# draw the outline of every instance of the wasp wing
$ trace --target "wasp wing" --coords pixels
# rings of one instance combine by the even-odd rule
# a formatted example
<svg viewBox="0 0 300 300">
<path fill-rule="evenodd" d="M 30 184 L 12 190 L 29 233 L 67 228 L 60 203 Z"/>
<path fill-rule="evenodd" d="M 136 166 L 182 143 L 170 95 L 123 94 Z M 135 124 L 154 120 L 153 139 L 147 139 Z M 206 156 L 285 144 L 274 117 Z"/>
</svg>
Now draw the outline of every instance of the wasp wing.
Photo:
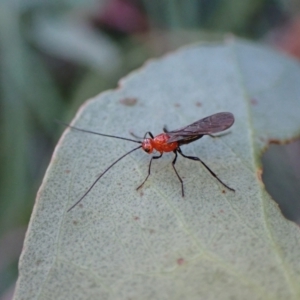
<svg viewBox="0 0 300 300">
<path fill-rule="evenodd" d="M 204 135 L 211 134 L 223 131 L 231 127 L 234 122 L 234 117 L 232 113 L 226 112 L 222 112 L 207 117 L 199 120 L 189 125 L 173 131 L 168 131 L 167 133 L 170 137 L 167 143 L 178 142 L 188 140 L 186 141 L 197 139 L 197 137 Z"/>
</svg>

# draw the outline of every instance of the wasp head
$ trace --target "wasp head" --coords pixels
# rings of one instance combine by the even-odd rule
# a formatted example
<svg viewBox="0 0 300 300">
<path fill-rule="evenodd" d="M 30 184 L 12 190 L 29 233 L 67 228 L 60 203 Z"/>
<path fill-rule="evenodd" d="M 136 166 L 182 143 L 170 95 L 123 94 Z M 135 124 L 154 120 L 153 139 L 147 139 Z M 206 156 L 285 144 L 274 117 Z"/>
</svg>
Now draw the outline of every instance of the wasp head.
<svg viewBox="0 0 300 300">
<path fill-rule="evenodd" d="M 142 143 L 142 148 L 145 152 L 149 154 L 153 152 L 153 150 L 152 139 L 148 138 L 146 139 L 144 139 Z"/>
</svg>

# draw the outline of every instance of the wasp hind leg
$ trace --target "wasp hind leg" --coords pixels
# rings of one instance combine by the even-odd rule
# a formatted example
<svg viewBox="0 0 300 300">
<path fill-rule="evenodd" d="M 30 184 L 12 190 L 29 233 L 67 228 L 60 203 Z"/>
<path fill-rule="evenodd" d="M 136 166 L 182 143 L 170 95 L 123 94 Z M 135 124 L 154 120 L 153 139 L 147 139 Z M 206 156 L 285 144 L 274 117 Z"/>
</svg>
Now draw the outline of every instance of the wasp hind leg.
<svg viewBox="0 0 300 300">
<path fill-rule="evenodd" d="M 191 160 L 198 161 L 209 171 L 211 175 L 217 179 L 223 186 L 232 191 L 235 192 L 235 190 L 227 185 L 219 178 L 218 177 L 202 160 L 198 157 L 190 156 L 188 156 L 182 153 L 181 149 L 178 147 L 177 151 L 178 151 L 180 155 L 186 158 Z"/>
</svg>

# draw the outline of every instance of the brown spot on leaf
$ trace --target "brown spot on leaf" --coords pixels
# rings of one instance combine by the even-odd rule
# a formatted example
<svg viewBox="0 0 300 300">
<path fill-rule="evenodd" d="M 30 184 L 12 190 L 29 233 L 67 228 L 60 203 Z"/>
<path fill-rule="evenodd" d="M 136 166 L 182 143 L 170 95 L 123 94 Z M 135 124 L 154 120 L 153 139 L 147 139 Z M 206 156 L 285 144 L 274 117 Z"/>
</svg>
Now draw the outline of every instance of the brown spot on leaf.
<svg viewBox="0 0 300 300">
<path fill-rule="evenodd" d="M 279 140 L 273 139 L 269 139 L 269 144 L 275 144 L 279 145 L 285 143 Z"/>
<path fill-rule="evenodd" d="M 119 101 L 122 104 L 126 106 L 134 106 L 137 102 L 137 98 L 129 97 L 125 98 L 124 98 Z"/>
<path fill-rule="evenodd" d="M 176 107 L 180 107 L 180 104 L 179 103 L 175 103 L 174 106 Z"/>
<path fill-rule="evenodd" d="M 257 99 L 253 98 L 252 99 L 251 97 L 250 102 L 252 105 L 257 105 L 258 103 Z"/>
<path fill-rule="evenodd" d="M 259 181 L 263 182 L 262 179 L 262 174 L 263 172 L 261 168 L 257 170 L 257 176 L 259 180 Z"/>
<path fill-rule="evenodd" d="M 183 265 L 185 261 L 183 258 L 178 258 L 177 261 L 178 266 L 179 265 Z"/>
<path fill-rule="evenodd" d="M 194 104 L 198 107 L 201 107 L 202 105 L 202 103 L 198 101 Z"/>
</svg>

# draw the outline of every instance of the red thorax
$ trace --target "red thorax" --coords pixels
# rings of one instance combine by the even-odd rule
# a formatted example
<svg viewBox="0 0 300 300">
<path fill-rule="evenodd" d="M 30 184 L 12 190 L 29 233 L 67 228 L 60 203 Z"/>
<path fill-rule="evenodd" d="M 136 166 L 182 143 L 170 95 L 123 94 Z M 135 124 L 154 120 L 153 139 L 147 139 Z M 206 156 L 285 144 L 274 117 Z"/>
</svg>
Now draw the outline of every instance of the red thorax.
<svg viewBox="0 0 300 300">
<path fill-rule="evenodd" d="M 142 145 L 143 150 L 149 154 L 153 152 L 153 150 L 155 150 L 161 153 L 165 152 L 169 152 L 173 151 L 178 147 L 178 143 L 177 142 L 173 142 L 168 144 L 167 142 L 169 139 L 170 138 L 168 134 L 166 133 L 162 133 L 153 138 L 148 138 L 143 140 Z"/>
</svg>

